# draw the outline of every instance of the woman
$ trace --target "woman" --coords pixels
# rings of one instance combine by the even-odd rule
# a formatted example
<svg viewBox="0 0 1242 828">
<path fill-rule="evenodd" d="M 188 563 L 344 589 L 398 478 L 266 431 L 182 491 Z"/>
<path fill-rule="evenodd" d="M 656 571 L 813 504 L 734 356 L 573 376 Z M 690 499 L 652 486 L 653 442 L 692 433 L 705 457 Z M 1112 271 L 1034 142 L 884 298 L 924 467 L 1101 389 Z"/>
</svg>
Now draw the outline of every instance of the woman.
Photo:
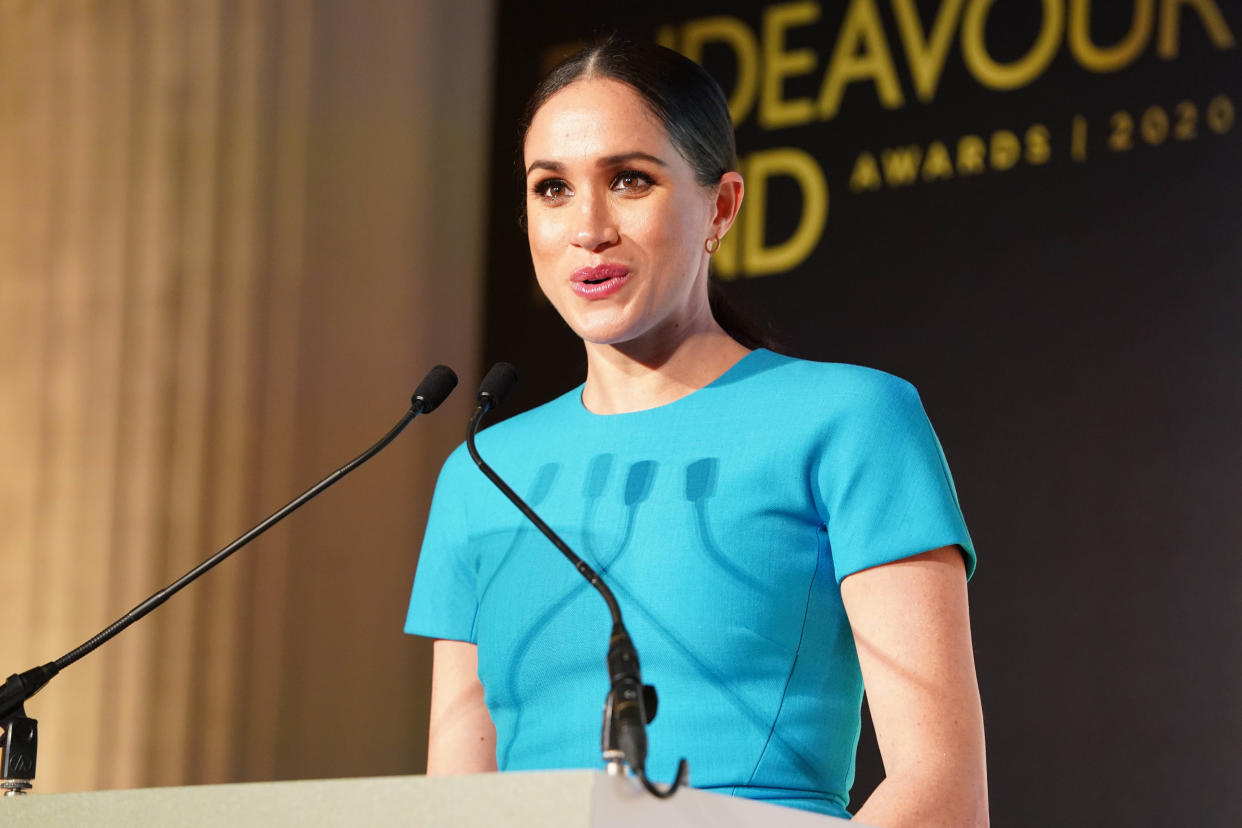
<svg viewBox="0 0 1242 828">
<path fill-rule="evenodd" d="M 480 434 L 480 452 L 616 591 L 643 663 L 644 678 L 661 692 L 647 768 L 653 779 L 671 779 L 678 756 L 688 757 L 694 786 L 846 817 L 864 679 L 887 776 L 856 816 L 876 825 L 976 825 L 988 822 L 982 725 L 964 588 L 975 559 L 943 456 L 911 386 L 869 368 L 804 362 L 746 346 L 720 326 L 709 303 L 709 261 L 737 215 L 743 195 L 724 95 L 702 68 L 667 49 L 609 40 L 566 60 L 536 90 L 524 123 L 525 214 L 534 269 L 543 292 L 585 344 L 588 368 L 584 386 Z M 428 773 L 599 766 L 598 741 L 609 618 L 602 601 L 458 450 L 445 464 L 434 498 L 406 629 L 435 639 Z"/>
</svg>

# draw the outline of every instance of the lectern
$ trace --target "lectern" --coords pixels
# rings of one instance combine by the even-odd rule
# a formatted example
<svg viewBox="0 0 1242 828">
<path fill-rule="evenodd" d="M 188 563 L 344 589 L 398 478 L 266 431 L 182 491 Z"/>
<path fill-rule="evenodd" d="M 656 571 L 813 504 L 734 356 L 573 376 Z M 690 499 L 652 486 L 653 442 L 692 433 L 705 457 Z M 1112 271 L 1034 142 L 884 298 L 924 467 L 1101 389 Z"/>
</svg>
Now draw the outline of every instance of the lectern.
<svg viewBox="0 0 1242 828">
<path fill-rule="evenodd" d="M 593 771 L 559 771 L 441 777 L 414 776 L 213 785 L 26 796 L 0 799 L 0 824 L 46 828 L 134 828 L 138 826 L 227 826 L 231 828 L 343 826 L 472 828 L 725 828 L 828 828 L 858 823 L 685 787 L 669 800 L 656 800 L 631 779 Z"/>
</svg>

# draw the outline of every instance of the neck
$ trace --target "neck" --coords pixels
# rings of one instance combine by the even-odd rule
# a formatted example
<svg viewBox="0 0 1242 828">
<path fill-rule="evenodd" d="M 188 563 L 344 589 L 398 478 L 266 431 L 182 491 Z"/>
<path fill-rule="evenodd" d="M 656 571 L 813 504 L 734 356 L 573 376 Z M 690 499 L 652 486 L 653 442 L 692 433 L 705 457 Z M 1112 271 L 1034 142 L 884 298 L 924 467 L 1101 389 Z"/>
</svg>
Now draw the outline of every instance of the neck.
<svg viewBox="0 0 1242 828">
<path fill-rule="evenodd" d="M 582 402 L 589 411 L 599 414 L 625 413 L 657 407 L 674 401 L 706 386 L 726 372 L 750 351 L 734 340 L 709 316 L 708 321 L 675 338 L 652 341 L 638 341 L 614 345 L 586 344 L 588 371 Z"/>
</svg>

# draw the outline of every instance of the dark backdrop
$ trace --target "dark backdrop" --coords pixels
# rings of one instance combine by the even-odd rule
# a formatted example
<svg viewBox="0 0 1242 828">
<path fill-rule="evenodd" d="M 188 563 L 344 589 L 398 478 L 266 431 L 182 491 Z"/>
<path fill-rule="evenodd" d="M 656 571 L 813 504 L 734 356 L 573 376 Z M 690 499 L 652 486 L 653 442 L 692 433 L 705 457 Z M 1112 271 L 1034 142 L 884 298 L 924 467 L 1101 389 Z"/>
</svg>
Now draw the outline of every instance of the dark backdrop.
<svg viewBox="0 0 1242 828">
<path fill-rule="evenodd" d="M 1242 824 L 1238 774 L 1242 752 L 1242 507 L 1241 393 L 1242 361 L 1242 141 L 1234 110 L 1242 106 L 1241 9 L 1225 2 L 884 2 L 751 4 L 732 0 L 712 3 L 501 3 L 485 357 L 514 361 L 524 378 L 506 413 L 536 405 L 583 379 L 582 347 L 537 294 L 523 236 L 516 225 L 515 124 L 521 103 L 550 59 L 600 29 L 661 40 L 700 59 L 733 96 L 749 202 L 720 259 L 731 297 L 796 356 L 871 365 L 917 384 L 950 460 L 981 562 L 970 593 L 987 731 L 992 808 L 997 824 Z M 872 735 L 863 733 L 854 807 L 883 775 Z M 811 221 L 790 247 L 818 194 L 827 200 L 826 222 Z M 938 20 L 944 35 L 942 61 L 934 54 Z"/>
</svg>

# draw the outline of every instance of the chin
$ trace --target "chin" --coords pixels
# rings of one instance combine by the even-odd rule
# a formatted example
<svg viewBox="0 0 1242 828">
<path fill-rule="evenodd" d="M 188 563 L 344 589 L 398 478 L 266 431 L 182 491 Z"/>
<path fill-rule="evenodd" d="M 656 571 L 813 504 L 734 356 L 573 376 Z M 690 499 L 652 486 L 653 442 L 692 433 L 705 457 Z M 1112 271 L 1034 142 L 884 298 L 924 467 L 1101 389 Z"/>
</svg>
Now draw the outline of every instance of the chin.
<svg viewBox="0 0 1242 828">
<path fill-rule="evenodd" d="M 584 343 L 596 345 L 618 345 L 633 340 L 637 336 L 626 330 L 619 330 L 592 328 L 585 329 L 578 328 L 574 331 Z"/>
<path fill-rule="evenodd" d="M 572 320 L 567 320 L 570 327 L 578 337 L 587 343 L 601 345 L 616 345 L 633 339 L 640 334 L 635 330 L 631 320 L 610 315 L 606 318 L 584 319 L 580 317 Z"/>
</svg>

